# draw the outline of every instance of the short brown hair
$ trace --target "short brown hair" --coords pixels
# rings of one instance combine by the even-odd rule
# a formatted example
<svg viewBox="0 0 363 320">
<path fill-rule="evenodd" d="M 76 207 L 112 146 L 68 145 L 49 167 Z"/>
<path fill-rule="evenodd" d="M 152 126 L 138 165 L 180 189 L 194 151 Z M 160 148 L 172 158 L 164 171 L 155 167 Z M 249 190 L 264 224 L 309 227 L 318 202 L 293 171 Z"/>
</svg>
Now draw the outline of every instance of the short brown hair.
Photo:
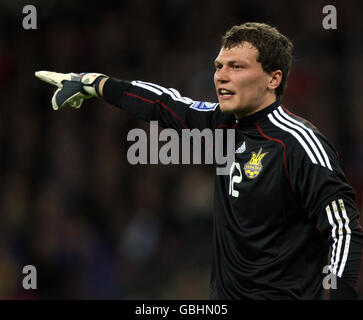
<svg viewBox="0 0 363 320">
<path fill-rule="evenodd" d="M 281 99 L 285 89 L 291 66 L 293 45 L 291 41 L 287 37 L 283 35 L 275 28 L 269 25 L 263 23 L 249 22 L 243 24 L 234 26 L 226 32 L 222 39 L 222 47 L 228 49 L 239 45 L 245 41 L 251 43 L 258 51 L 257 62 L 260 62 L 264 71 L 268 73 L 277 70 L 282 70 L 282 79 L 280 85 L 275 90 L 277 98 Z"/>
</svg>

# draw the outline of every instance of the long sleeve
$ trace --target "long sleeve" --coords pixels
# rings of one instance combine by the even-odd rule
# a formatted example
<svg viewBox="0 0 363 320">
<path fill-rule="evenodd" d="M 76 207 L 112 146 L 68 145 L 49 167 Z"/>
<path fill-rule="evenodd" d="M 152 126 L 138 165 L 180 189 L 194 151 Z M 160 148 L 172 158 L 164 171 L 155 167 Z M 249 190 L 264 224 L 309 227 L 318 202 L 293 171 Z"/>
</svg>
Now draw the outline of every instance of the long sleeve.
<svg viewBox="0 0 363 320">
<path fill-rule="evenodd" d="M 196 128 L 200 130 L 207 128 L 214 129 L 226 125 L 236 123 L 233 117 L 224 115 L 220 112 L 218 103 L 211 103 L 200 101 L 195 101 L 189 98 L 182 97 L 177 90 L 171 88 L 167 88 L 151 83 L 139 81 L 127 81 L 114 78 L 109 78 L 106 82 L 103 91 L 103 96 L 108 103 L 121 108 L 146 121 L 156 120 L 161 127 L 169 127 L 179 130 Z"/>
<path fill-rule="evenodd" d="M 336 289 L 332 285 L 329 292 L 329 299 L 353 299 L 357 298 L 358 281 L 361 270 L 363 242 L 363 235 L 359 220 L 359 213 L 355 205 L 353 189 L 348 183 L 338 161 L 335 150 L 319 133 L 310 130 L 310 135 L 304 144 L 296 144 L 296 148 L 290 152 L 289 161 L 292 185 L 299 200 L 311 219 L 316 223 L 316 227 L 327 237 L 331 250 L 329 265 L 328 269 L 331 276 L 335 277 Z"/>
</svg>

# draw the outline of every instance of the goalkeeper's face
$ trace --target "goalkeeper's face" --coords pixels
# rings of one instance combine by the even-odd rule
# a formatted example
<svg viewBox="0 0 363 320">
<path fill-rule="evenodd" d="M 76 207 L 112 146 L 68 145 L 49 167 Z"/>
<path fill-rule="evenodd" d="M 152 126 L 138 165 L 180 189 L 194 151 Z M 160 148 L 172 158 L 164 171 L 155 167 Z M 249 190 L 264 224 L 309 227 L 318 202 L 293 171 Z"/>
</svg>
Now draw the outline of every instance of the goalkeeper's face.
<svg viewBox="0 0 363 320">
<path fill-rule="evenodd" d="M 276 70 L 270 74 L 266 73 L 263 69 L 261 63 L 257 62 L 258 51 L 251 43 L 244 42 L 239 45 L 229 48 L 222 48 L 215 62 L 216 72 L 215 70 L 214 80 L 221 111 L 226 112 L 234 113 L 237 118 L 245 117 L 264 108 L 276 100 L 275 89 L 278 85 L 274 81 Z"/>
</svg>

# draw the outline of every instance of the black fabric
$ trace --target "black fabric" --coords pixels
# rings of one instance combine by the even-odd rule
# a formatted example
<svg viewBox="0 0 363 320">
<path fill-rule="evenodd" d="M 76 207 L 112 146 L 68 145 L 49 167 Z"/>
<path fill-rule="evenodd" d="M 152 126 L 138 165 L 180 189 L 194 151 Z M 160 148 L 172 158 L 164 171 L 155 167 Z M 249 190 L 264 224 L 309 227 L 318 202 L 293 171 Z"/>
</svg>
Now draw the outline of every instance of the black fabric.
<svg viewBox="0 0 363 320">
<path fill-rule="evenodd" d="M 98 96 L 102 96 L 101 95 L 99 91 L 99 84 L 102 79 L 107 78 L 104 76 L 99 76 L 99 78 L 98 76 L 92 85 L 94 86 L 95 90 L 98 95 Z"/>
<path fill-rule="evenodd" d="M 320 299 L 323 294 L 323 282 L 328 274 L 323 271 L 328 266 L 329 273 L 338 274 L 339 279 L 337 289 L 331 289 L 330 298 L 347 299 L 356 298 L 362 255 L 363 234 L 358 220 L 359 214 L 354 202 L 354 193 L 341 170 L 334 148 L 309 122 L 292 114 L 277 101 L 264 109 L 238 121 L 232 115 L 222 113 L 218 105 L 184 99 L 167 89 L 148 84 L 111 79 L 105 83 L 104 97 L 109 103 L 123 108 L 138 117 L 147 121 L 158 120 L 161 126 L 174 128 L 179 131 L 184 128 L 235 129 L 236 157 L 230 175 L 216 175 L 215 180 L 213 246 L 213 256 L 210 291 L 210 299 Z"/>
</svg>

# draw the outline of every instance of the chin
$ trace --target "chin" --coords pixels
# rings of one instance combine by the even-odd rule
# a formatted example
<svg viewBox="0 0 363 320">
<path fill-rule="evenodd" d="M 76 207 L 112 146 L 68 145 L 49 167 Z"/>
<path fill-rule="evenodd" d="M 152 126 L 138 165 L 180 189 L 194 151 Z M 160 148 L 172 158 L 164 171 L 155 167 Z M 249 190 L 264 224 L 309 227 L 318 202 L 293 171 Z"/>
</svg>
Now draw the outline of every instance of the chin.
<svg viewBox="0 0 363 320">
<path fill-rule="evenodd" d="M 226 106 L 226 105 L 222 103 L 222 105 L 220 102 L 220 110 L 224 113 L 233 113 L 235 112 L 235 108 L 230 106 Z"/>
</svg>

